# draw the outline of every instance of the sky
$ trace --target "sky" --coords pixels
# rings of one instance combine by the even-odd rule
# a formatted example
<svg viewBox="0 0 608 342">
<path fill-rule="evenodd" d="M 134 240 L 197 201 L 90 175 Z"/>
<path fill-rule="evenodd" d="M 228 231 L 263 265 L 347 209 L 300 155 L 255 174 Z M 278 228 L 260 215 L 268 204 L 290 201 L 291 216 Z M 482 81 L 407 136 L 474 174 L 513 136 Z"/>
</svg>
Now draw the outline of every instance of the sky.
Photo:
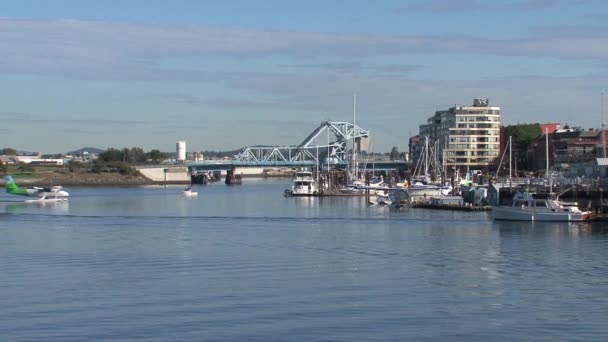
<svg viewBox="0 0 608 342">
<path fill-rule="evenodd" d="M 186 140 L 188 151 L 231 150 L 253 145 L 297 145 L 324 121 L 353 121 L 353 94 L 356 94 L 356 124 L 371 132 L 372 150 L 386 153 L 394 146 L 406 152 L 409 137 L 436 111 L 459 105 L 470 105 L 475 97 L 488 97 L 491 106 L 501 106 L 501 124 L 557 122 L 583 128 L 602 127 L 601 93 L 608 85 L 608 1 L 598 0 L 375 0 L 244 0 L 240 1 L 170 0 L 0 0 L 0 146 L 45 153 L 63 153 L 83 147 L 109 148 L 140 147 L 146 150 L 174 151 L 176 140 Z"/>
</svg>

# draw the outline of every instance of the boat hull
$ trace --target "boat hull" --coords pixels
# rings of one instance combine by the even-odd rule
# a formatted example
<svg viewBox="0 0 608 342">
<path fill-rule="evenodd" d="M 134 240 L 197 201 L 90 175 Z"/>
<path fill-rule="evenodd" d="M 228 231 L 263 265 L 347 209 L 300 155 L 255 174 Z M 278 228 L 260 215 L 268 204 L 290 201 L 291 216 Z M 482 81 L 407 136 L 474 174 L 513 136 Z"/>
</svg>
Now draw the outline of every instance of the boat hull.
<svg viewBox="0 0 608 342">
<path fill-rule="evenodd" d="M 294 196 L 317 196 L 319 195 L 317 190 L 316 189 L 301 189 L 293 188 L 291 191 L 291 195 Z"/>
<path fill-rule="evenodd" d="M 509 207 L 493 207 L 492 214 L 494 220 L 517 221 L 529 221 L 533 222 L 537 221 L 558 222 L 581 222 L 588 221 L 591 217 L 590 212 L 549 212 L 530 209 L 524 209 Z"/>
</svg>

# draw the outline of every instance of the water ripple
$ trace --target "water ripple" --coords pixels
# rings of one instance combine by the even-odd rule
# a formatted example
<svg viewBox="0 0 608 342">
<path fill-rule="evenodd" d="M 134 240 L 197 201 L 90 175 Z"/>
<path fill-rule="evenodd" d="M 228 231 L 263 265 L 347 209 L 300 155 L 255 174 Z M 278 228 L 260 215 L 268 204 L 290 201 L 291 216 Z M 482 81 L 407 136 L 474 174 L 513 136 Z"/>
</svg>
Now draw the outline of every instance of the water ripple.
<svg viewBox="0 0 608 342">
<path fill-rule="evenodd" d="M 400 212 L 381 211 L 336 199 L 332 208 L 322 208 L 319 202 L 285 200 L 256 190 L 254 194 L 275 205 L 263 210 L 258 205 L 242 203 L 236 212 L 221 211 L 205 198 L 187 202 L 178 197 L 146 196 L 142 199 L 127 199 L 129 209 L 123 213 L 123 206 L 104 202 L 95 212 L 93 204 L 70 203 L 68 213 L 46 212 L 47 208 L 18 207 L 19 211 L 0 214 L 0 303 L 0 336 L 6 341 L 171 341 L 414 341 L 448 340 L 489 341 L 548 340 L 606 340 L 608 311 L 605 251 L 608 247 L 605 225 L 494 223 L 483 213 L 432 213 L 416 210 Z M 234 194 L 248 197 L 247 187 Z M 212 188 L 220 199 L 223 192 Z M 94 196 L 78 199 L 97 201 Z"/>
</svg>

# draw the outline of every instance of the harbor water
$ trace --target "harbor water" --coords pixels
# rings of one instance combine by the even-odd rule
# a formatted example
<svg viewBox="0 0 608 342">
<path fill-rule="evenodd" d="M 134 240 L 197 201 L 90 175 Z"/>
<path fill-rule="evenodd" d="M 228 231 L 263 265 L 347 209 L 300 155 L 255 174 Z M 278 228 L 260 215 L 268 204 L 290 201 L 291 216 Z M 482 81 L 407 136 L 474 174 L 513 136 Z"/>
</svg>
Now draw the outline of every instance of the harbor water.
<svg viewBox="0 0 608 342">
<path fill-rule="evenodd" d="M 289 180 L 245 180 L 237 186 L 214 184 L 193 187 L 199 196 L 183 197 L 183 187 L 69 188 L 71 199 L 66 203 L 24 204 L 21 197 L 0 194 L 0 336 L 5 341 L 475 341 L 608 341 L 608 258 L 608 226 L 604 223 L 550 223 L 492 222 L 491 213 L 428 210 L 412 208 L 397 209 L 368 205 L 363 197 L 283 197 L 283 191 L 290 186 Z"/>
</svg>

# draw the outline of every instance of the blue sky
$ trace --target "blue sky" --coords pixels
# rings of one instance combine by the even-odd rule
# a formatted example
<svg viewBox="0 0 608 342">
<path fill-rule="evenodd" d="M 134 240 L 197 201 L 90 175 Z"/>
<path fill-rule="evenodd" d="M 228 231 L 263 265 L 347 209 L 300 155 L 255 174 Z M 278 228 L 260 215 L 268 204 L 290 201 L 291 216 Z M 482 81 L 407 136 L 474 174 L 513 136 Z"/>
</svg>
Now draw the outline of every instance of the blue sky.
<svg viewBox="0 0 608 342">
<path fill-rule="evenodd" d="M 502 124 L 522 122 L 557 122 L 588 128 L 601 126 L 600 91 L 608 86 L 608 0 L 521 0 L 487 1 L 477 0 L 383 1 L 335 0 L 281 1 L 125 0 L 119 1 L 53 0 L 0 1 L 0 146 L 47 153 L 64 152 L 86 146 L 174 150 L 176 140 L 187 140 L 187 150 L 228 150 L 250 145 L 297 145 L 324 120 L 347 121 L 352 119 L 352 94 L 357 92 L 357 123 L 371 131 L 376 151 L 407 150 L 407 140 L 435 110 L 471 103 L 474 97 L 489 97 L 491 105 L 502 106 Z"/>
</svg>

